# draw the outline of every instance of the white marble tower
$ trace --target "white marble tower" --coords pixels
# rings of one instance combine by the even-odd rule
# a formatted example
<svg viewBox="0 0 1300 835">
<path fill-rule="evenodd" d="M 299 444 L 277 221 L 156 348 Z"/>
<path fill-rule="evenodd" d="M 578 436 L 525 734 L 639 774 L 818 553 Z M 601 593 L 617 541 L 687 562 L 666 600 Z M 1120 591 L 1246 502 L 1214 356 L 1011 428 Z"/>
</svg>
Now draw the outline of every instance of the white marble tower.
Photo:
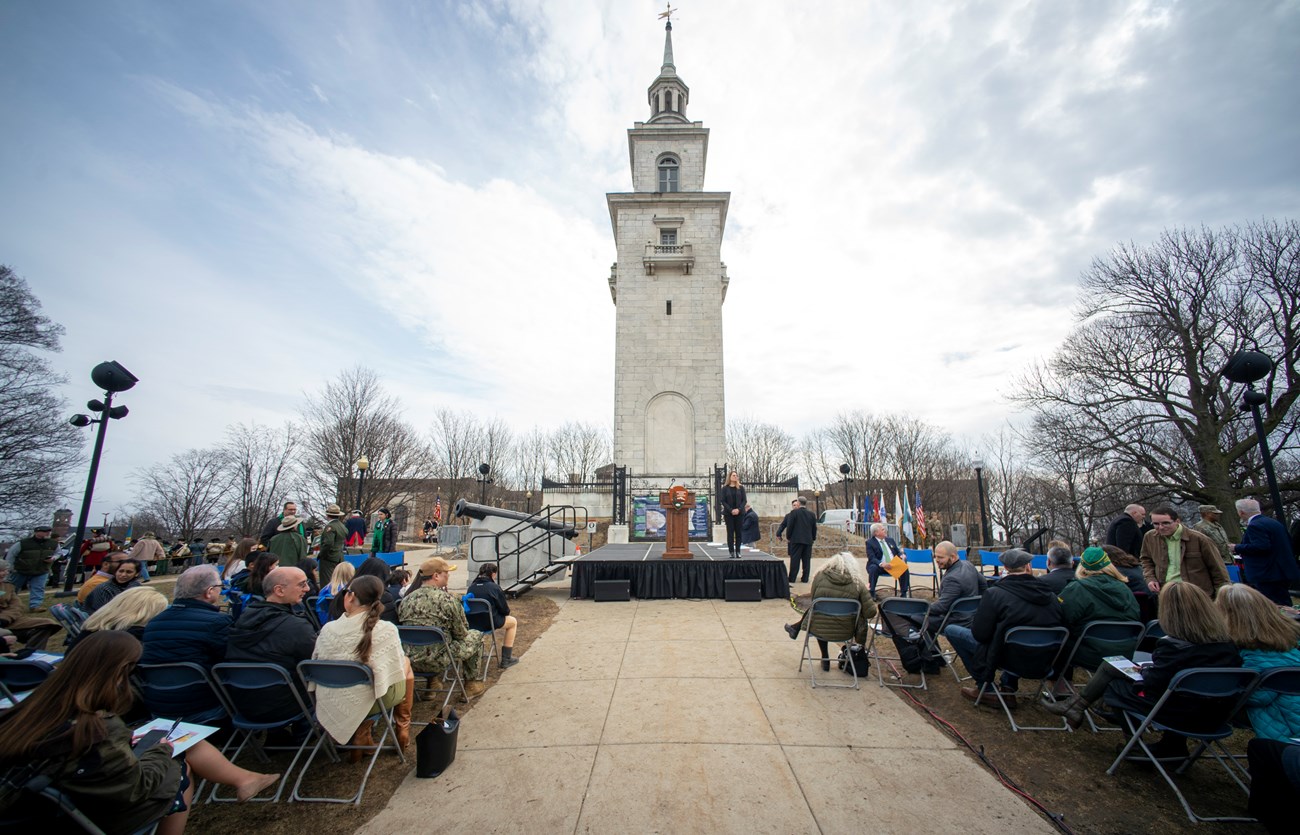
<svg viewBox="0 0 1300 835">
<path fill-rule="evenodd" d="M 647 90 L 651 116 L 628 131 L 633 191 L 606 195 L 619 258 L 612 268 L 609 283 L 616 309 L 614 463 L 628 466 L 633 477 L 662 476 L 696 482 L 725 460 L 725 429 L 722 322 L 721 310 L 729 281 L 719 253 L 731 194 L 703 190 L 709 130 L 686 117 L 689 89 L 675 71 L 669 21 L 660 73 Z"/>
</svg>

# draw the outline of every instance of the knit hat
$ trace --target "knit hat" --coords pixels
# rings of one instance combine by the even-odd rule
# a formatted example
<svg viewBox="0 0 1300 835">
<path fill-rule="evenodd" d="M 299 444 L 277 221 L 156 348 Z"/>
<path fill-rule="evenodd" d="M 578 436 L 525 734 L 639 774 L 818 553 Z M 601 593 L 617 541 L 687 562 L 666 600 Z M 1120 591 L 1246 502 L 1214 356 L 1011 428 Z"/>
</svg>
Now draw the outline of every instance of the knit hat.
<svg viewBox="0 0 1300 835">
<path fill-rule="evenodd" d="M 440 557 L 431 557 L 420 565 L 419 573 L 425 577 L 431 577 L 435 574 L 441 572 L 448 572 L 456 570 L 456 565 Z"/>
<path fill-rule="evenodd" d="M 1094 546 L 1084 550 L 1081 559 L 1082 567 L 1086 570 L 1095 572 L 1100 571 L 1111 565 L 1111 561 L 1102 548 Z"/>
</svg>

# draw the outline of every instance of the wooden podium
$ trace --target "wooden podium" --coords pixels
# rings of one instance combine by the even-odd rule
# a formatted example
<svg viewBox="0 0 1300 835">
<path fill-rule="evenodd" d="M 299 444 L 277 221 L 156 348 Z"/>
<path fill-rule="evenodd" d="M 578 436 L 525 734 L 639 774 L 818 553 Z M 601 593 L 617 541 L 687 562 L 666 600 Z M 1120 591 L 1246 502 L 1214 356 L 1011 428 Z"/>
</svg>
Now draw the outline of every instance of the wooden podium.
<svg viewBox="0 0 1300 835">
<path fill-rule="evenodd" d="M 695 504 L 695 496 L 683 486 L 675 486 L 660 493 L 660 507 L 664 512 L 666 519 L 666 548 L 663 559 L 693 559 L 689 549 L 688 516 Z"/>
</svg>

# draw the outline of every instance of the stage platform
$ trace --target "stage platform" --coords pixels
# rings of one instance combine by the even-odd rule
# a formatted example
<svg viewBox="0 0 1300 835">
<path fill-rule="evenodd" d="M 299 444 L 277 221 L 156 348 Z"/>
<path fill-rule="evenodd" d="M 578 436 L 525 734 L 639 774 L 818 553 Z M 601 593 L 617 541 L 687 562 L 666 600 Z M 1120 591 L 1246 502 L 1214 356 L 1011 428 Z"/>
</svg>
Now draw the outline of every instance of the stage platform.
<svg viewBox="0 0 1300 835">
<path fill-rule="evenodd" d="M 693 598 L 725 598 L 725 580 L 760 579 L 762 598 L 789 598 L 788 568 L 785 561 L 765 552 L 749 549 L 743 550 L 741 559 L 730 559 L 725 545 L 694 542 L 690 544 L 693 559 L 664 559 L 665 543 L 632 543 L 607 545 L 570 562 L 572 571 L 570 596 L 574 598 L 594 598 L 594 583 L 599 580 L 630 580 L 631 596 L 640 599 Z"/>
</svg>

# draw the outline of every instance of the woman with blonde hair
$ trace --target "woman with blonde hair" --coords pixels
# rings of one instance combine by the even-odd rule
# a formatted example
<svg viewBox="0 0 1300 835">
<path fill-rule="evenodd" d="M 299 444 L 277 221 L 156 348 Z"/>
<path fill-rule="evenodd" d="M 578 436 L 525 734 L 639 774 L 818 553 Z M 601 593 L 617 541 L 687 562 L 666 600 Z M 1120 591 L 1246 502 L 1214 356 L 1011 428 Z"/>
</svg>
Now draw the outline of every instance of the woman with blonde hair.
<svg viewBox="0 0 1300 835">
<path fill-rule="evenodd" d="M 335 566 L 331 573 L 329 583 L 320 589 L 317 598 L 317 618 L 322 625 L 341 615 L 343 611 L 343 594 L 355 576 L 356 568 L 352 563 L 345 561 Z"/>
<path fill-rule="evenodd" d="M 101 631 L 126 631 L 142 641 L 145 625 L 169 605 L 167 598 L 155 588 L 140 586 L 124 591 L 88 618 L 83 625 L 82 630 L 69 644 L 68 652 L 91 634 Z"/>
<path fill-rule="evenodd" d="M 854 642 L 865 645 L 870 618 L 876 614 L 877 606 L 869 591 L 869 584 L 852 553 L 842 552 L 831 557 L 818 573 L 812 577 L 811 599 L 826 598 L 856 599 L 861 603 L 861 609 L 856 623 L 845 617 L 806 613 L 800 621 L 783 627 L 792 639 L 797 639 L 800 629 L 807 628 L 814 632 L 821 654 L 823 671 L 829 670 L 829 642 Z"/>
<path fill-rule="evenodd" d="M 719 492 L 719 501 L 725 524 L 728 550 L 731 558 L 740 559 L 741 547 L 741 531 L 747 500 L 746 492 L 740 481 L 739 474 L 733 470 L 728 476 L 725 484 Z"/>
<path fill-rule="evenodd" d="M 235 547 L 232 554 L 227 558 L 222 570 L 221 578 L 224 583 L 230 583 L 236 575 L 245 570 L 249 559 L 257 544 L 257 540 L 251 537 L 243 537 Z"/>
<path fill-rule="evenodd" d="M 396 626 L 380 619 L 383 612 L 381 597 L 385 587 L 377 577 L 363 576 L 354 579 L 343 594 L 344 615 L 324 625 L 317 639 L 313 659 L 357 661 L 370 667 L 373 677 L 373 691 L 361 687 L 317 689 L 316 712 L 321 725 L 340 744 L 351 738 L 354 745 L 373 745 L 371 726 L 363 721 L 373 713 L 377 702 L 386 709 L 393 708 L 398 744 L 404 748 L 408 745 L 414 694 L 414 678 L 410 663 L 404 654 Z"/>
<path fill-rule="evenodd" d="M 1229 634 L 1241 653 L 1244 667 L 1265 671 L 1280 667 L 1300 667 L 1300 625 L 1282 615 L 1276 604 L 1255 589 L 1243 584 L 1231 584 L 1220 587 L 1217 593 L 1216 602 L 1226 621 Z M 1300 696 L 1260 690 L 1250 696 L 1247 703 L 1247 712 L 1257 737 L 1285 742 L 1300 736 Z"/>
</svg>

